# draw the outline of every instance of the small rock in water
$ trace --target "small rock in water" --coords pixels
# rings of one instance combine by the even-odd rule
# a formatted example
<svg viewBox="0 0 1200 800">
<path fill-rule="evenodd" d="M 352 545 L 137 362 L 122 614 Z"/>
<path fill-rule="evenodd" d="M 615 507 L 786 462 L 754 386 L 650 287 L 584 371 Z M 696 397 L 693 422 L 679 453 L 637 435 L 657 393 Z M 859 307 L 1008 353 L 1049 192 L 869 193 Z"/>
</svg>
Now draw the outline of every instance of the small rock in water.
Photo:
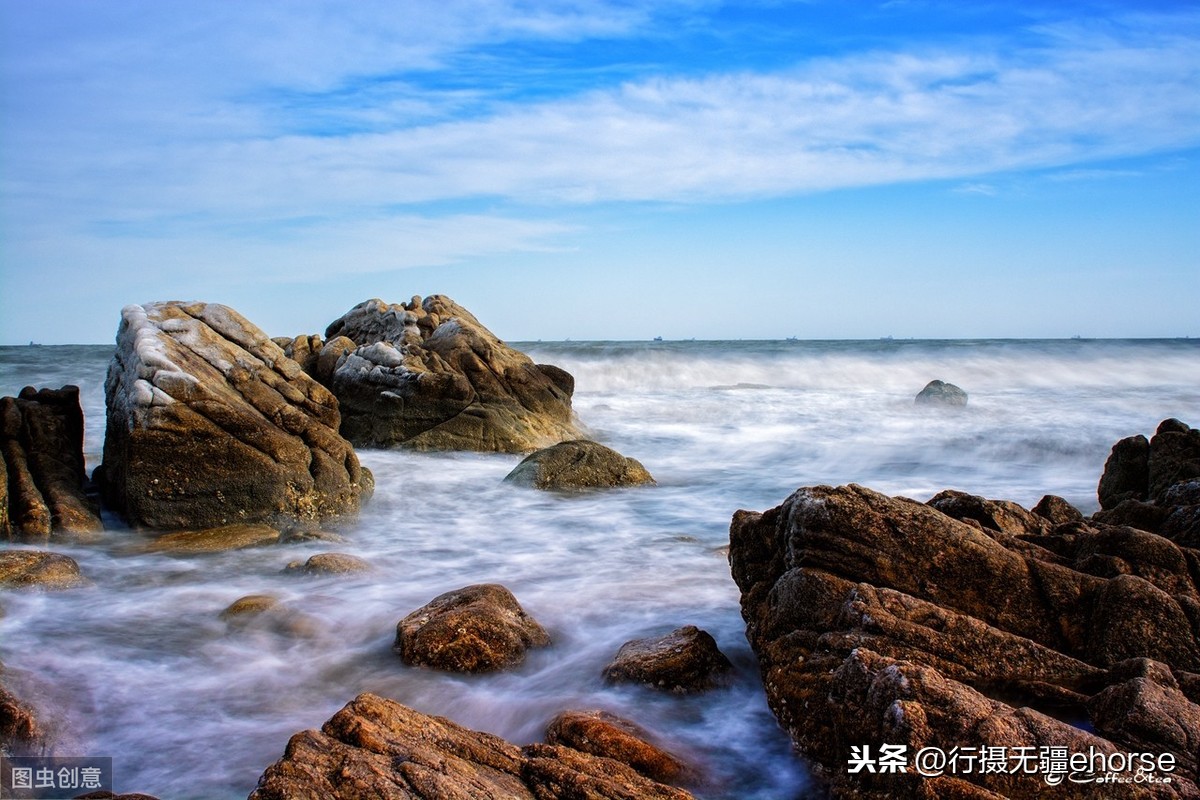
<svg viewBox="0 0 1200 800">
<path fill-rule="evenodd" d="M 650 742 L 650 734 L 631 721 L 601 710 L 586 711 L 565 711 L 556 716 L 547 726 L 546 743 L 561 745 L 593 755 L 609 758 L 628 765 L 642 774 L 658 782 L 671 784 L 680 780 L 687 771 L 685 764 L 677 757 Z"/>
<path fill-rule="evenodd" d="M 526 613 L 509 590 L 498 584 L 480 584 L 442 594 L 426 605 L 408 615 L 397 624 L 394 649 L 406 664 L 425 666 L 445 671 L 472 673 L 497 671 L 518 665 L 523 661 L 528 648 L 549 645 L 550 639 L 544 628 Z"/>
<path fill-rule="evenodd" d="M 546 490 L 557 490 L 591 488 L 606 488 L 655 484 L 654 479 L 641 463 L 598 443 L 586 440 L 571 440 L 536 451 L 525 458 L 504 478 L 505 482 Z"/>
<path fill-rule="evenodd" d="M 27 550 L 10 550 L 0 552 L 0 586 L 11 588 L 35 587 L 47 589 L 67 589 L 87 584 L 80 572 L 78 563 L 68 556 L 51 552 Z"/>
<path fill-rule="evenodd" d="M 373 567 L 369 562 L 356 556 L 342 553 L 320 553 L 312 556 L 304 562 L 297 561 L 289 563 L 285 569 L 287 573 L 300 574 L 308 576 L 320 575 L 341 574 L 372 571 Z"/>
<path fill-rule="evenodd" d="M 966 392 L 956 385 L 937 380 L 932 380 L 916 396 L 914 403 L 924 405 L 938 405 L 960 407 L 967 405 L 968 396 Z"/>
<path fill-rule="evenodd" d="M 315 621 L 306 615 L 290 608 L 281 601 L 271 595 L 247 595 L 237 600 L 221 612 L 220 619 L 228 624 L 231 630 L 266 630 L 287 636 L 309 637 L 315 635 L 317 628 Z"/>
<path fill-rule="evenodd" d="M 606 680 L 617 683 L 636 683 L 667 691 L 682 693 L 700 692 L 720 686 L 732 667 L 727 657 L 721 652 L 711 634 L 689 624 L 664 636 L 632 640 L 621 646 L 614 659 L 604 670 Z"/>
</svg>

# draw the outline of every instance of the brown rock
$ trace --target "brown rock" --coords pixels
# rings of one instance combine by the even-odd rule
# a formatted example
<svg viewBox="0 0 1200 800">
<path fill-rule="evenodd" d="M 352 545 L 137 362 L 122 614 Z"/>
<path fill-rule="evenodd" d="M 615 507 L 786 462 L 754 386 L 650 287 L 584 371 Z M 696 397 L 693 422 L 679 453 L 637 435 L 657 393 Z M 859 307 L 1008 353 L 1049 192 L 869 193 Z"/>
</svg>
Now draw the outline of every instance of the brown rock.
<svg viewBox="0 0 1200 800">
<path fill-rule="evenodd" d="M 320 336 L 314 334 L 297 336 L 291 339 L 284 337 L 276 337 L 272 339 L 283 351 L 285 355 L 298 363 L 305 373 L 317 379 L 317 363 L 324 344 Z"/>
<path fill-rule="evenodd" d="M 341 350 L 328 384 L 341 402 L 343 434 L 357 445 L 410 447 L 415 449 L 526 452 L 580 436 L 571 411 L 569 382 L 561 371 L 540 367 L 499 340 L 467 311 L 444 296 L 434 295 L 423 300 L 416 296 L 409 304 L 388 304 L 376 299 L 361 303 L 327 328 L 328 348 L 342 337 L 355 347 Z M 329 365 L 323 353 L 318 369 L 322 371 Z"/>
<path fill-rule="evenodd" d="M 65 555 L 50 552 L 26 550 L 0 550 L 0 586 L 14 588 L 36 587 L 47 589 L 67 589 L 87 584 L 81 574 L 77 562 Z"/>
<path fill-rule="evenodd" d="M 231 309 L 215 304 L 169 302 L 125 307 L 106 387 L 108 420 L 101 477 L 107 501 L 136 526 L 167 530 L 262 522 L 281 528 L 297 520 L 321 520 L 355 514 L 372 489 L 370 473 L 362 468 L 350 444 L 337 433 L 341 420 L 336 399 L 262 332 Z"/>
<path fill-rule="evenodd" d="M 66 386 L 59 390 L 25 388 L 18 397 L 0 398 L 0 538 L 24 541 L 42 541 L 95 533 L 103 530 L 97 504 L 89 497 L 83 450 L 84 427 L 78 387 Z"/>
<path fill-rule="evenodd" d="M 315 635 L 318 629 L 316 622 L 307 616 L 290 608 L 275 597 L 268 595 L 247 595 L 237 600 L 221 612 L 220 619 L 228 624 L 231 630 L 243 631 L 250 630 L 263 630 L 287 636 L 309 637 Z"/>
<path fill-rule="evenodd" d="M 466 729 L 446 719 L 424 715 L 392 701 L 363 693 L 332 717 L 319 731 L 304 731 L 292 737 L 282 758 L 265 771 L 249 800 L 293 800 L 300 797 L 328 800 L 358 800 L 367 796 L 397 800 L 550 800 L 554 798 L 578 798 L 582 800 L 635 800 L 639 798 L 681 800 L 692 797 L 684 791 L 654 783 L 621 763 L 549 745 L 534 745 L 523 750 L 495 736 Z"/>
<path fill-rule="evenodd" d="M 1047 787 L 1041 775 L 958 773 L 927 779 L 912 773 L 847 773 L 851 747 L 905 744 L 910 755 L 923 747 L 1067 747 L 1070 752 L 1132 752 L 1152 742 L 1161 752 L 1174 752 L 1191 734 L 1168 735 L 1175 717 L 1189 720 L 1195 700 L 1182 689 L 1200 692 L 1199 608 L 1194 555 L 1150 532 L 1073 522 L 1058 525 L 1051 534 L 1023 533 L 1030 523 L 1008 505 L 949 494 L 942 504 L 964 517 L 962 522 L 928 505 L 848 486 L 801 488 L 781 506 L 763 513 L 737 512 L 731 527 L 730 567 L 741 592 L 748 637 L 758 657 L 771 707 L 800 749 L 830 776 L 835 794 L 867 798 L 966 797 L 1040 797 Z M 1113 784 L 1112 797 L 1196 797 L 1196 771 L 1182 763 L 1167 785 Z M 1152 659 L 1178 678 L 1178 690 L 1129 685 L 1127 659 Z M 1055 786 L 1055 796 L 1092 797 L 1094 785 Z M 1085 719 L 1091 711 L 1100 738 L 1061 722 L 1060 718 Z"/>
<path fill-rule="evenodd" d="M 949 516 L 962 521 L 976 521 L 984 531 L 993 531 L 1014 536 L 1044 533 L 1049 527 L 1045 519 L 1024 509 L 1017 504 L 1010 501 L 992 500 L 952 490 L 944 490 L 928 500 L 928 505 Z"/>
<path fill-rule="evenodd" d="M 651 735 L 632 722 L 602 710 L 586 711 L 565 711 L 549 722 L 546 734 L 547 744 L 562 745 L 582 752 L 615 760 L 631 767 L 639 773 L 661 783 L 670 784 L 679 782 L 688 770 L 680 759 L 650 742 Z"/>
<path fill-rule="evenodd" d="M 372 565 L 364 559 L 352 555 L 340 553 L 320 553 L 312 556 L 304 562 L 291 562 L 284 571 L 308 576 L 368 572 L 373 569 Z"/>
<path fill-rule="evenodd" d="M 732 666 L 727 657 L 719 650 L 713 637 L 704 631 L 690 625 L 675 630 L 665 636 L 632 640 L 624 644 L 603 671 L 607 681 L 621 683 L 636 683 L 667 691 L 686 693 L 705 691 L 722 685 Z"/>
<path fill-rule="evenodd" d="M 1055 525 L 1063 525 L 1078 522 L 1082 522 L 1084 518 L 1081 512 L 1063 498 L 1055 495 L 1045 495 L 1033 509 L 1032 513 L 1046 520 Z"/>
<path fill-rule="evenodd" d="M 1113 447 L 1104 468 L 1097 491 L 1101 509 L 1109 509 L 1128 499 L 1145 500 L 1148 494 L 1149 476 L 1149 441 L 1141 434 L 1118 441 Z"/>
<path fill-rule="evenodd" d="M 520 462 L 503 480 L 507 482 L 545 490 L 566 490 L 586 488 L 608 488 L 654 484 L 654 479 L 639 461 L 626 457 L 603 445 L 587 440 L 573 440 L 559 443 L 532 453 Z"/>
<path fill-rule="evenodd" d="M 158 535 L 147 541 L 141 549 L 147 552 L 161 552 L 182 554 L 219 552 L 271 545 L 279 542 L 280 533 L 270 525 L 261 524 L 234 524 L 201 530 L 187 530 Z"/>
<path fill-rule="evenodd" d="M 408 615 L 398 623 L 394 648 L 406 664 L 425 666 L 447 671 L 472 673 L 496 671 L 516 666 L 523 661 L 528 648 L 549 645 L 550 639 L 543 627 L 529 616 L 506 588 L 497 584 L 480 584 L 442 594 L 426 605 Z"/>
<path fill-rule="evenodd" d="M 47 744 L 47 734 L 32 707 L 8 690 L 4 684 L 0 682 L 0 755 L 35 755 L 43 752 Z M 0 666 L 0 676 L 4 672 Z"/>
</svg>

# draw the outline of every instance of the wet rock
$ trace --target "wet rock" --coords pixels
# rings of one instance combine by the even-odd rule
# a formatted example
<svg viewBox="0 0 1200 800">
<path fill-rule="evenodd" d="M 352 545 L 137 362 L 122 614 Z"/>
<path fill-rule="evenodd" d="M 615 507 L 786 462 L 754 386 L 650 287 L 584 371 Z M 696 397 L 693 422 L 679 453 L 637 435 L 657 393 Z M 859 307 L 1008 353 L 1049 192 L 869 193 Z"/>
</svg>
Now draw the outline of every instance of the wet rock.
<svg viewBox="0 0 1200 800">
<path fill-rule="evenodd" d="M 671 692 L 688 693 L 705 691 L 723 685 L 732 666 L 727 657 L 720 651 L 711 635 L 695 626 L 687 625 L 664 636 L 632 640 L 624 644 L 604 670 L 606 680 L 616 683 L 636 683 Z"/>
<path fill-rule="evenodd" d="M 372 565 L 364 559 L 352 555 L 341 553 L 320 553 L 312 556 L 303 562 L 297 561 L 288 564 L 284 571 L 289 573 L 310 576 L 368 572 L 373 569 Z"/>
<path fill-rule="evenodd" d="M 66 386 L 58 390 L 25 388 L 17 398 L 9 397 L 0 398 L 0 538 L 22 541 L 44 541 L 50 538 L 74 538 L 103 530 L 97 503 L 90 496 L 83 452 L 84 423 L 77 386 Z"/>
<path fill-rule="evenodd" d="M 1032 513 L 1048 521 L 1054 525 L 1063 525 L 1078 522 L 1082 522 L 1084 518 L 1081 512 L 1063 498 L 1055 495 L 1045 495 L 1033 509 L 1031 509 Z"/>
<path fill-rule="evenodd" d="M 220 619 L 228 624 L 230 629 L 238 631 L 263 630 L 286 636 L 303 637 L 312 637 L 318 632 L 318 626 L 314 620 L 306 615 L 290 608 L 280 600 L 270 595 L 248 595 L 238 599 L 220 613 Z"/>
<path fill-rule="evenodd" d="M 469 730 L 441 717 L 429 716 L 371 694 L 361 694 L 316 731 L 303 731 L 291 737 L 283 757 L 265 770 L 249 800 L 288 800 L 299 797 L 318 797 L 333 800 L 357 800 L 364 797 L 385 797 L 400 800 L 551 800 L 555 798 L 579 798 L 583 800 L 688 800 L 690 793 L 653 782 L 622 763 L 551 745 L 534 745 L 521 749 L 493 735 Z"/>
<path fill-rule="evenodd" d="M 566 490 L 588 488 L 608 488 L 654 484 L 654 480 L 641 463 L 598 443 L 586 440 L 572 440 L 539 450 L 526 457 L 504 478 L 505 482 L 547 490 Z"/>
<path fill-rule="evenodd" d="M 376 299 L 360 303 L 328 327 L 326 348 L 345 339 L 327 383 L 341 403 L 343 434 L 357 445 L 410 447 L 416 449 L 527 452 L 568 439 L 581 438 L 571 410 L 571 384 L 564 372 L 535 365 L 529 358 L 501 342 L 469 312 L 445 296 L 436 295 L 402 304 L 388 304 Z M 318 368 L 321 373 L 330 365 L 323 350 Z"/>
<path fill-rule="evenodd" d="M 870 798 L 997 795 L 1012 798 L 1039 797 L 1046 787 L 1041 775 L 955 774 L 953 787 L 910 773 L 848 774 L 851 747 L 900 744 L 912 754 L 925 747 L 953 748 L 969 740 L 973 747 L 1067 747 L 1069 752 L 1175 752 L 1192 734 L 1173 720 L 1189 720 L 1200 693 L 1200 611 L 1195 554 L 1151 532 L 1074 521 L 1045 534 L 1021 532 L 1023 519 L 998 520 L 994 512 L 1011 508 L 970 501 L 961 521 L 929 505 L 853 486 L 801 488 L 778 507 L 762 513 L 738 511 L 731 526 L 730 568 L 740 589 L 748 639 L 758 657 L 770 706 L 800 749 L 829 775 L 835 794 Z M 1198 792 L 1195 769 L 1182 766 L 1150 795 L 1144 786 L 1114 785 L 1110 796 L 1192 797 Z M 1130 684 L 1129 658 L 1159 662 L 1155 674 L 1176 676 L 1178 695 L 1164 677 L 1158 688 Z M 1055 793 L 1082 798 L 1095 788 L 1062 784 Z M 1059 720 L 1087 720 L 1091 714 L 1095 735 Z M 952 497 L 951 509 L 962 511 L 961 497 Z"/>
<path fill-rule="evenodd" d="M 48 743 L 48 734 L 40 722 L 34 709 L 8 689 L 3 682 L 0 682 L 0 755 L 35 755 L 43 753 Z M 4 677 L 3 665 L 0 665 L 0 678 Z"/>
<path fill-rule="evenodd" d="M 175 553 L 179 554 L 220 552 L 272 545 L 279 543 L 280 535 L 276 529 L 268 525 L 261 524 L 234 524 L 201 530 L 187 530 L 158 535 L 146 542 L 140 549 L 147 552 Z"/>
<path fill-rule="evenodd" d="M 282 528 L 297 520 L 326 520 L 355 514 L 374 486 L 369 471 L 362 469 L 350 444 L 337 433 L 341 420 L 336 399 L 262 332 L 230 308 L 214 304 L 169 302 L 125 307 L 106 383 L 107 425 L 101 480 L 106 500 L 135 526 L 166 530 L 261 522 Z"/>
<path fill-rule="evenodd" d="M 547 646 L 551 640 L 542 626 L 529 616 L 506 588 L 497 584 L 480 584 L 445 593 L 408 615 L 397 624 L 394 648 L 406 664 L 424 666 L 446 671 L 472 673 L 498 671 L 521 664 L 529 647 Z"/>
<path fill-rule="evenodd" d="M 660 783 L 673 784 L 684 778 L 689 771 L 682 760 L 652 743 L 650 734 L 631 721 L 601 710 L 567 711 L 556 716 L 547 726 L 546 739 L 548 744 L 565 746 L 582 752 L 615 760 L 631 767 L 639 773 Z"/>
<path fill-rule="evenodd" d="M 29 550 L 0 550 L 0 586 L 11 588 L 37 587 L 47 589 L 66 589 L 84 585 L 86 581 L 81 574 L 77 563 L 70 557 L 57 553 Z"/>
<path fill-rule="evenodd" d="M 935 405 L 957 407 L 967 406 L 968 394 L 958 386 L 938 380 L 932 380 L 915 396 L 915 403 L 919 405 Z"/>
</svg>

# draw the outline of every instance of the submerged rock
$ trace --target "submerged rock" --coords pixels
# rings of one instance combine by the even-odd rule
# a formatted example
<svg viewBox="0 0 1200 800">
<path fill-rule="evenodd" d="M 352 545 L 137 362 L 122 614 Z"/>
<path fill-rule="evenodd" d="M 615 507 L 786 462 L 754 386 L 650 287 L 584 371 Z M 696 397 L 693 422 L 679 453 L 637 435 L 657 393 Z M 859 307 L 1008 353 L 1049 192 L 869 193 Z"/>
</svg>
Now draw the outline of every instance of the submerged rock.
<svg viewBox="0 0 1200 800">
<path fill-rule="evenodd" d="M 963 514 L 962 521 L 926 504 L 853 486 L 801 488 L 778 507 L 762 513 L 738 511 L 732 522 L 730 560 L 751 645 L 758 657 L 770 706 L 797 746 L 829 777 L 835 794 L 867 798 L 968 797 L 1042 797 L 1047 788 L 1042 774 L 961 772 L 926 778 L 913 772 L 848 772 L 852 748 L 903 745 L 910 756 L 927 747 L 1019 748 L 1066 747 L 1068 752 L 1175 752 L 1190 739 L 1200 700 L 1200 598 L 1195 581 L 1198 554 L 1148 532 L 1069 521 L 1039 534 L 1008 504 L 990 505 L 952 496 L 944 505 Z M 1181 757 L 1168 785 L 1112 784 L 1108 797 L 1195 797 L 1199 791 L 1191 759 Z M 1065 782 L 1054 789 L 1064 797 L 1091 797 L 1094 786 Z M 1151 688 L 1128 665 L 1136 659 L 1159 685 Z M 1097 733 L 1088 733 L 1060 719 L 1090 719 Z"/>
<path fill-rule="evenodd" d="M 425 666 L 446 671 L 472 673 L 497 671 L 521 664 L 529 648 L 549 645 L 550 639 L 544 628 L 526 613 L 511 593 L 500 584 L 480 584 L 445 593 L 408 615 L 397 624 L 394 648 L 405 664 Z"/>
<path fill-rule="evenodd" d="M 932 380 L 915 396 L 915 403 L 922 405 L 936 405 L 958 407 L 967 406 L 968 394 L 958 386 L 938 380 Z"/>
<path fill-rule="evenodd" d="M 166 530 L 262 522 L 281 528 L 296 520 L 322 520 L 355 514 L 374 488 L 369 471 L 361 467 L 350 444 L 337 433 L 341 420 L 336 399 L 256 327 L 229 308 L 215 304 L 168 302 L 125 307 L 106 383 L 107 425 L 101 480 L 106 500 L 135 526 Z"/>
<path fill-rule="evenodd" d="M 598 443 L 586 440 L 573 440 L 560 443 L 534 452 L 521 461 L 505 478 L 505 482 L 547 490 L 565 490 L 587 488 L 608 488 L 654 484 L 654 479 L 641 463 Z"/>
<path fill-rule="evenodd" d="M 88 583 L 81 574 L 78 564 L 74 559 L 58 553 L 29 550 L 0 550 L 0 586 L 11 588 L 22 588 L 35 587 L 54 590 L 74 588 Z"/>
<path fill-rule="evenodd" d="M 318 361 L 318 374 L 330 371 L 328 385 L 341 401 L 343 435 L 359 446 L 407 446 L 415 449 L 526 452 L 580 435 L 571 408 L 572 379 L 560 369 L 536 365 L 528 357 L 504 344 L 466 310 L 445 296 L 433 295 L 423 300 L 415 296 L 409 304 L 388 304 L 376 298 L 359 304 L 327 327 L 327 342 Z M 332 366 L 326 352 L 337 343 L 336 361 Z"/>
<path fill-rule="evenodd" d="M 236 600 L 220 613 L 220 619 L 228 625 L 231 630 L 244 631 L 262 630 L 286 636 L 303 637 L 310 637 L 315 635 L 319 627 L 315 621 L 307 615 L 290 608 L 283 602 L 271 595 L 247 595 Z"/>
<path fill-rule="evenodd" d="M 732 667 L 728 659 L 720 650 L 711 634 L 689 624 L 664 636 L 632 640 L 621 646 L 613 660 L 604 669 L 604 678 L 610 682 L 642 684 L 656 689 L 680 693 L 689 693 L 705 691 L 723 684 Z"/>
<path fill-rule="evenodd" d="M 0 398 L 0 539 L 39 541 L 67 536 L 94 533 L 103 530 L 97 503 L 89 496 L 83 449 L 84 423 L 77 386 L 66 386 L 58 390 L 25 388 L 17 398 L 9 397 Z"/>
<path fill-rule="evenodd" d="M 342 553 L 320 553 L 312 556 L 303 562 L 297 561 L 288 564 L 284 571 L 289 573 L 309 576 L 368 572 L 373 569 L 372 565 L 367 561 L 359 557 Z"/>
<path fill-rule="evenodd" d="M 158 535 L 146 542 L 142 549 L 148 552 L 157 552 L 182 554 L 193 553 L 212 553 L 278 544 L 281 534 L 269 525 L 258 523 L 256 524 L 233 524 L 208 529 L 179 531 Z"/>
<path fill-rule="evenodd" d="M 309 730 L 293 735 L 282 758 L 265 770 L 249 800 L 293 800 L 301 797 L 346 800 L 374 797 L 402 800 L 551 800 L 555 798 L 578 798 L 582 800 L 688 800 L 692 796 L 685 791 L 654 782 L 624 764 L 555 745 L 531 745 L 522 749 L 490 734 L 469 730 L 444 718 L 425 715 L 389 700 L 365 692 L 341 709 L 319 731 Z"/>
</svg>

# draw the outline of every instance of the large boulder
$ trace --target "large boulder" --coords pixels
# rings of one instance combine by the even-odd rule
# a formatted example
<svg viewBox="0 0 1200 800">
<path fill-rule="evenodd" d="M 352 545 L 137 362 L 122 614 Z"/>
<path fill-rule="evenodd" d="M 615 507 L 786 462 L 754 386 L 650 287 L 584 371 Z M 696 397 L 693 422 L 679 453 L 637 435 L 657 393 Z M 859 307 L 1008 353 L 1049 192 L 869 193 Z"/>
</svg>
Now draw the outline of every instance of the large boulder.
<svg viewBox="0 0 1200 800">
<path fill-rule="evenodd" d="M 778 507 L 762 513 L 738 511 L 732 523 L 730 559 L 752 648 L 758 657 L 770 705 L 797 745 L 830 781 L 836 794 L 866 798 L 967 797 L 1042 797 L 1048 786 L 1041 771 L 945 769 L 940 775 L 849 768 L 856 756 L 862 767 L 886 745 L 903 746 L 909 760 L 924 748 L 1033 748 L 1065 748 L 1069 751 L 1177 753 L 1170 784 L 1113 783 L 1110 797 L 1198 797 L 1192 729 L 1200 711 L 1200 595 L 1195 584 L 1200 554 L 1148 532 L 1071 520 L 1045 531 L 1011 506 L 950 494 L 939 505 L 964 516 L 958 520 L 932 506 L 854 486 L 801 488 Z M 1092 797 L 1096 786 L 1062 782 L 1054 796 Z M 1063 721 L 1090 719 L 1094 734 Z"/>
<path fill-rule="evenodd" d="M 497 671 L 521 664 L 529 648 L 549 645 L 550 639 L 544 628 L 523 609 L 509 590 L 498 584 L 480 584 L 445 593 L 403 618 L 397 625 L 394 649 L 406 664 L 424 666 L 451 672 L 475 673 Z"/>
<path fill-rule="evenodd" d="M 374 486 L 369 472 L 361 467 L 352 447 L 338 432 L 341 421 L 337 400 L 255 326 L 226 306 L 201 303 L 163 302 L 125 307 L 106 383 L 107 427 L 101 478 L 105 499 L 134 525 L 157 529 L 204 528 L 261 521 L 277 527 L 356 514 Z"/>
<path fill-rule="evenodd" d="M 641 463 L 598 443 L 587 440 L 570 440 L 536 451 L 525 458 L 504 478 L 505 482 L 546 490 L 571 490 L 589 488 L 610 488 L 654 484 L 654 479 Z"/>
<path fill-rule="evenodd" d="M 84 423 L 77 386 L 66 386 L 57 390 L 24 388 L 17 397 L 0 397 L 0 539 L 37 541 L 98 532 L 103 529 L 97 503 L 89 496 L 83 451 Z"/>
<path fill-rule="evenodd" d="M 445 296 L 434 295 L 424 299 L 415 296 L 408 304 L 388 304 L 375 298 L 359 304 L 329 326 L 316 368 L 322 376 L 329 370 L 328 385 L 341 402 L 343 434 L 358 446 L 401 446 L 426 450 L 466 450 L 523 453 L 581 435 L 571 409 L 572 380 L 562 369 L 539 365 L 499 340 L 469 312 Z"/>
<path fill-rule="evenodd" d="M 356 800 L 367 797 L 401 800 L 553 800 L 558 797 L 584 800 L 689 800 L 689 792 L 652 781 L 625 764 L 555 745 L 536 744 L 520 748 L 496 736 L 463 728 L 448 719 L 426 715 L 389 700 L 364 692 L 338 712 L 319 731 L 309 730 L 293 735 L 282 758 L 265 770 L 249 800 L 293 800 L 297 798 L 322 798 L 326 800 Z"/>
</svg>

